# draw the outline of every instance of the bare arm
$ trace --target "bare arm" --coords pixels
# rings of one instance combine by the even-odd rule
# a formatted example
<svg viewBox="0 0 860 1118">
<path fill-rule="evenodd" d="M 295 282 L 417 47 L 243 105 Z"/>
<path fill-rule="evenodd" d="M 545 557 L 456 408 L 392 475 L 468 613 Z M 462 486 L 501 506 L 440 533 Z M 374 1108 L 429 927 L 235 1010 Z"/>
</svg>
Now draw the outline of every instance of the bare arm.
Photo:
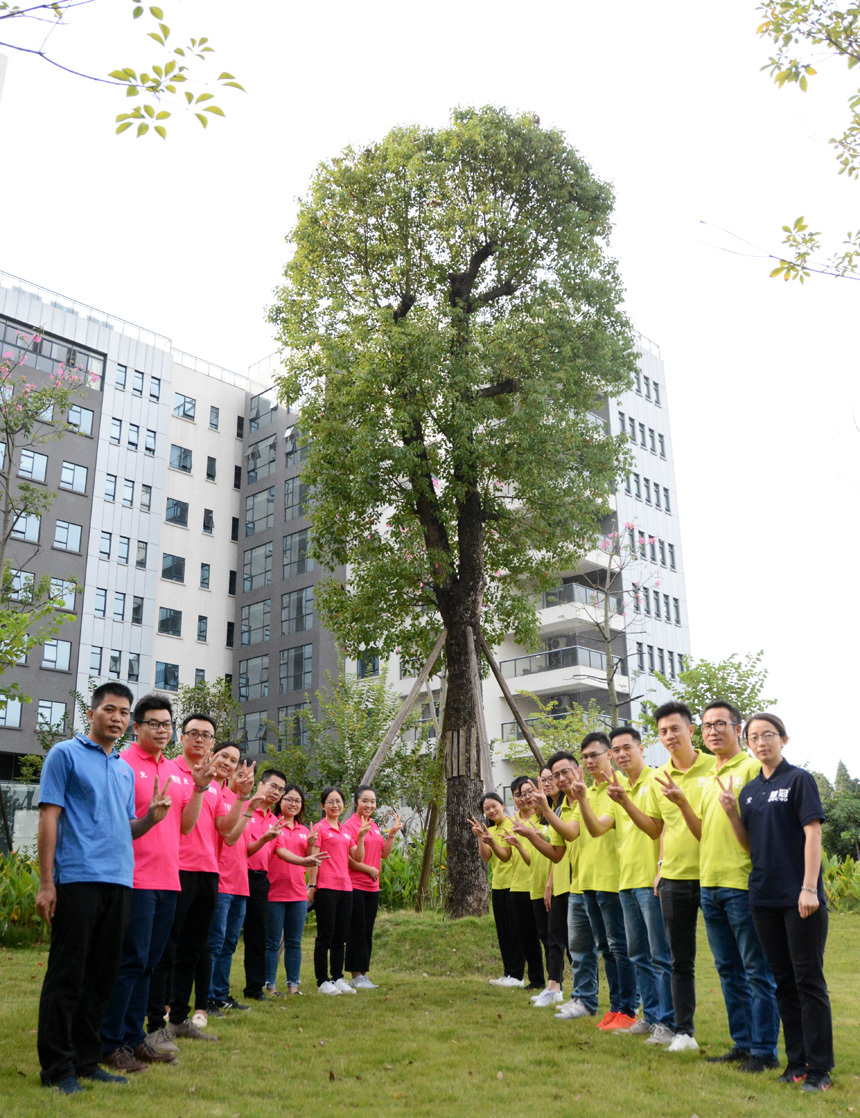
<svg viewBox="0 0 860 1118">
<path fill-rule="evenodd" d="M 202 805 L 202 797 L 205 789 L 195 786 L 193 790 L 190 798 L 183 808 L 180 823 L 180 834 L 187 835 L 192 831 L 197 823 Z"/>
<path fill-rule="evenodd" d="M 50 925 L 56 908 L 56 889 L 53 878 L 58 822 L 62 809 L 59 805 L 41 804 L 40 808 L 37 841 L 37 848 L 40 870 L 40 884 L 36 899 L 36 909 L 40 916 Z"/>
<path fill-rule="evenodd" d="M 822 853 L 822 834 L 821 823 L 818 819 L 805 825 L 804 878 L 798 902 L 799 914 L 804 919 L 812 915 L 819 907 L 817 884 L 821 867 Z"/>
</svg>

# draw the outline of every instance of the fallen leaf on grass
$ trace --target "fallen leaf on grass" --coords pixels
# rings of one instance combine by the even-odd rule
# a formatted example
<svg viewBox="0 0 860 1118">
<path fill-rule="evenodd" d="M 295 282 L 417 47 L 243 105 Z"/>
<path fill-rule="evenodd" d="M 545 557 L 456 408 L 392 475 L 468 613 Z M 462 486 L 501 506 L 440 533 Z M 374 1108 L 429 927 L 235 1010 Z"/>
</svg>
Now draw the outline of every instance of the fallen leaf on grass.
<svg viewBox="0 0 860 1118">
<path fill-rule="evenodd" d="M 393 1070 L 393 1065 L 386 1063 L 383 1067 L 387 1070 Z"/>
<path fill-rule="evenodd" d="M 502 1020 L 502 1015 L 501 1013 L 497 1013 L 497 1018 L 500 1020 Z"/>
<path fill-rule="evenodd" d="M 332 1082 L 336 1081 L 338 1078 L 335 1074 L 333 1070 L 329 1069 L 329 1080 Z"/>
<path fill-rule="evenodd" d="M 504 1077 L 504 1073 L 500 1070 L 497 1074 L 497 1079 L 501 1081 Z"/>
<path fill-rule="evenodd" d="M 359 1074 L 358 1073 L 355 1077 L 356 1080 L 362 1080 L 362 1076 Z"/>
<path fill-rule="evenodd" d="M 319 1039 L 319 1046 L 323 1047 L 325 1045 L 325 1041 L 321 1039 L 320 1041 Z"/>
<path fill-rule="evenodd" d="M 196 1085 L 192 1085 L 189 1089 L 189 1093 L 195 1093 L 197 1089 Z"/>
</svg>

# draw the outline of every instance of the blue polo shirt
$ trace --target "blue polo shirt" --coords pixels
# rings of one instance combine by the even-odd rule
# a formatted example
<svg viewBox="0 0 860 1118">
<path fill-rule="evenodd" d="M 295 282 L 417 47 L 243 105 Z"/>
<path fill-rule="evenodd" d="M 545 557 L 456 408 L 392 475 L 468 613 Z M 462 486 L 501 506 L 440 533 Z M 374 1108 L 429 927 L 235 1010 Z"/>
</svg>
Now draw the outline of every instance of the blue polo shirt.
<svg viewBox="0 0 860 1118">
<path fill-rule="evenodd" d="M 74 738 L 54 745 L 47 754 L 42 769 L 39 803 L 59 806 L 62 810 L 59 818 L 54 868 L 54 883 L 99 882 L 132 887 L 134 862 L 130 821 L 135 819 L 134 774 L 115 749 L 107 756 L 103 749 L 81 733 Z"/>
<path fill-rule="evenodd" d="M 749 902 L 751 906 L 776 907 L 796 907 L 804 878 L 806 836 L 802 827 L 817 820 L 823 822 L 825 817 L 816 783 L 810 773 L 783 760 L 769 778 L 762 773 L 744 786 L 739 796 L 740 815 L 749 835 L 752 868 L 749 878 Z M 826 904 L 821 872 L 819 871 L 817 886 L 820 906 Z"/>
</svg>

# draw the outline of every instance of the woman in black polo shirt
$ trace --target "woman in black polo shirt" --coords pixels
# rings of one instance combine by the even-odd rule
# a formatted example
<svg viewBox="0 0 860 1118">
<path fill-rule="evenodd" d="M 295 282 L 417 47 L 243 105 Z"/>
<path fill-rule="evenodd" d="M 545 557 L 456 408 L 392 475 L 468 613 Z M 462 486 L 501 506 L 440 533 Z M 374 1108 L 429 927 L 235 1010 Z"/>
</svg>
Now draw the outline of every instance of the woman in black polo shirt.
<svg viewBox="0 0 860 1118">
<path fill-rule="evenodd" d="M 829 922 L 821 874 L 821 824 L 825 817 L 813 775 L 783 759 L 783 749 L 788 740 L 783 722 L 771 713 L 755 714 L 744 727 L 744 736 L 763 768 L 760 775 L 743 787 L 737 802 L 728 785 L 719 798 L 742 845 L 751 852 L 752 869 L 749 879 L 749 900 L 755 927 L 774 974 L 788 1064 L 779 1081 L 802 1084 L 805 1091 L 825 1091 L 831 1086 L 830 1071 L 834 1065 L 831 1009 L 822 965 Z"/>
</svg>

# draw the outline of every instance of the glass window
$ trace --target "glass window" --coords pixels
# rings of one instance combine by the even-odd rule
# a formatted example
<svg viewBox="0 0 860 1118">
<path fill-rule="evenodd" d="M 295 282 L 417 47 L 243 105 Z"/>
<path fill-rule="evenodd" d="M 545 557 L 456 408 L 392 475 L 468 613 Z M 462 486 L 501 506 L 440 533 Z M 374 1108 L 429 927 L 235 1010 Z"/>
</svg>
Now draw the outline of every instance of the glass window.
<svg viewBox="0 0 860 1118">
<path fill-rule="evenodd" d="M 650 449 L 652 453 L 656 453 L 656 437 L 654 429 L 649 428 L 648 432 L 649 436 L 649 441 Z"/>
<path fill-rule="evenodd" d="M 293 744 L 304 746 L 309 744 L 309 732 L 302 713 L 309 709 L 309 703 L 304 702 L 278 707 L 278 724 L 282 734 Z M 289 733 L 285 732 L 289 725 Z"/>
<path fill-rule="evenodd" d="M 216 458 L 211 456 L 207 456 L 206 479 L 209 481 L 216 481 L 217 465 Z"/>
<path fill-rule="evenodd" d="M 206 642 L 208 634 L 208 617 L 204 615 L 198 615 L 197 630 L 197 638 L 198 642 Z"/>
<path fill-rule="evenodd" d="M 111 419 L 110 434 L 110 442 L 117 445 L 121 442 L 122 432 L 122 419 L 113 418 Z"/>
<path fill-rule="evenodd" d="M 81 548 L 82 526 L 77 524 L 58 520 L 55 527 L 54 547 L 61 550 L 80 552 Z"/>
<path fill-rule="evenodd" d="M 241 466 L 236 465 L 238 466 L 234 466 L 234 478 L 233 487 L 236 489 L 241 489 L 242 470 Z"/>
<path fill-rule="evenodd" d="M 161 379 L 157 377 L 151 376 L 150 381 L 150 393 L 149 391 L 150 398 L 156 401 L 160 399 Z"/>
<path fill-rule="evenodd" d="M 20 728 L 21 720 L 21 709 L 22 705 L 20 700 L 12 699 L 7 699 L 5 707 L 0 712 L 0 726 L 7 728 Z"/>
<path fill-rule="evenodd" d="M 275 488 L 273 486 L 258 493 L 246 497 L 245 520 L 245 533 L 247 537 L 272 527 L 274 522 Z"/>
<path fill-rule="evenodd" d="M 21 453 L 18 471 L 18 476 L 35 482 L 45 482 L 47 472 L 48 456 L 28 449 L 23 449 Z"/>
<path fill-rule="evenodd" d="M 108 675 L 112 678 L 119 679 L 121 675 L 121 650 L 111 649 L 109 655 Z"/>
<path fill-rule="evenodd" d="M 661 674 L 665 675 L 665 661 L 664 650 L 658 647 L 657 651 L 658 657 L 658 669 Z"/>
<path fill-rule="evenodd" d="M 157 661 L 155 667 L 155 688 L 160 690 L 171 691 L 177 691 L 179 684 L 179 665 Z"/>
<path fill-rule="evenodd" d="M 65 702 L 46 700 L 40 700 L 37 709 L 37 724 L 40 728 L 63 727 L 65 723 L 67 708 Z"/>
<path fill-rule="evenodd" d="M 76 405 L 69 407 L 68 416 L 68 425 L 82 435 L 88 436 L 92 436 L 94 417 L 94 413 L 92 410 Z"/>
<path fill-rule="evenodd" d="M 166 553 L 163 553 L 162 569 L 161 578 L 179 582 L 184 582 L 185 578 L 185 558 Z"/>
<path fill-rule="evenodd" d="M 115 384 L 118 389 L 123 390 L 125 389 L 127 381 L 127 366 L 120 364 L 117 365 L 116 373 Z"/>
<path fill-rule="evenodd" d="M 650 645 L 647 645 L 648 668 L 649 672 L 653 673 L 655 669 L 654 647 Z"/>
<path fill-rule="evenodd" d="M 205 669 L 197 668 L 195 671 L 195 684 L 205 682 L 206 676 Z"/>
<path fill-rule="evenodd" d="M 151 507 L 152 489 L 152 485 L 141 484 L 141 494 L 140 507 L 142 511 L 150 511 Z"/>
<path fill-rule="evenodd" d="M 284 537 L 283 542 L 283 578 L 287 579 L 296 575 L 311 572 L 314 568 L 314 560 L 309 556 L 310 546 L 310 529 L 303 530 Z"/>
<path fill-rule="evenodd" d="M 276 396 L 276 389 L 274 386 L 251 398 L 249 410 L 250 420 L 249 424 L 250 430 L 254 431 L 272 422 L 276 418 L 278 407 Z"/>
<path fill-rule="evenodd" d="M 125 479 L 123 489 L 123 505 L 127 507 L 132 507 L 134 500 L 134 492 L 135 484 L 133 480 Z"/>
<path fill-rule="evenodd" d="M 144 373 L 139 370 L 134 370 L 133 377 L 133 382 L 132 389 L 134 394 L 141 397 L 143 393 L 144 377 Z"/>
<path fill-rule="evenodd" d="M 51 578 L 51 594 L 53 599 L 62 603 L 56 607 L 66 611 L 74 611 L 75 607 L 77 587 L 74 582 L 57 578 Z"/>
<path fill-rule="evenodd" d="M 664 508 L 667 514 L 671 514 L 670 493 L 668 488 L 664 486 L 663 490 L 664 500 Z"/>
<path fill-rule="evenodd" d="M 647 587 L 643 589 L 644 611 L 647 615 L 651 615 L 651 591 Z"/>
<path fill-rule="evenodd" d="M 139 682 L 140 664 L 140 653 L 129 653 L 128 658 L 128 667 L 127 678 L 129 682 Z"/>
<path fill-rule="evenodd" d="M 237 416 L 236 429 L 236 437 L 240 439 L 244 438 L 244 417 L 240 415 L 241 416 Z"/>
<path fill-rule="evenodd" d="M 196 400 L 177 392 L 174 396 L 174 405 L 173 412 L 174 416 L 194 421 L 196 410 Z"/>
<path fill-rule="evenodd" d="M 653 382 L 654 401 L 657 406 L 661 406 L 660 391 L 660 387 L 657 382 Z"/>
<path fill-rule="evenodd" d="M 243 559 L 243 591 L 248 592 L 270 585 L 272 580 L 272 564 L 273 546 L 271 541 L 257 547 L 246 550 Z"/>
<path fill-rule="evenodd" d="M 306 514 L 307 500 L 307 485 L 298 477 L 292 477 L 285 482 L 285 521 L 289 522 Z"/>
<path fill-rule="evenodd" d="M 220 412 L 218 407 L 214 406 L 210 406 L 209 427 L 214 430 L 219 430 Z"/>
<path fill-rule="evenodd" d="M 357 664 L 357 678 L 360 679 L 375 677 L 379 675 L 380 663 L 378 655 L 368 655 L 358 659 Z"/>
<path fill-rule="evenodd" d="M 188 503 L 172 498 L 167 498 L 165 518 L 166 522 L 175 524 L 186 527 L 188 523 L 188 515 L 189 507 Z"/>
<path fill-rule="evenodd" d="M 137 449 L 139 445 L 140 427 L 138 424 L 131 424 L 130 422 L 128 429 L 128 435 L 127 444 L 130 449 Z"/>
<path fill-rule="evenodd" d="M 644 386 L 644 393 L 646 398 L 650 400 L 651 398 L 651 382 L 648 376 L 643 376 Z"/>
<path fill-rule="evenodd" d="M 656 541 L 654 537 L 649 537 L 649 547 L 650 559 L 652 563 L 656 563 L 657 559 L 656 550 Z"/>
<path fill-rule="evenodd" d="M 674 617 L 676 626 L 681 624 L 680 602 L 678 598 L 673 598 Z"/>
<path fill-rule="evenodd" d="M 676 570 L 675 551 L 674 545 L 670 543 L 667 547 L 669 555 L 669 565 L 672 570 Z"/>
<path fill-rule="evenodd" d="M 234 647 L 234 639 L 235 627 L 234 622 L 227 622 L 226 631 L 226 646 L 230 648 Z"/>
<path fill-rule="evenodd" d="M 311 687 L 312 679 L 312 644 L 281 650 L 280 655 L 280 672 L 279 677 L 280 693 L 307 689 Z"/>
<path fill-rule="evenodd" d="M 126 564 L 129 562 L 130 550 L 130 537 L 120 536 L 118 540 L 118 561 L 122 564 Z"/>
<path fill-rule="evenodd" d="M 313 625 L 313 586 L 283 594 L 281 600 L 281 635 L 286 636 L 311 629 Z"/>
<path fill-rule="evenodd" d="M 249 484 L 253 484 L 273 474 L 277 467 L 277 435 L 275 434 L 252 445 L 249 449 L 246 456 L 247 466 L 247 480 Z"/>
<path fill-rule="evenodd" d="M 154 455 L 156 450 L 156 431 L 148 428 L 145 433 L 145 454 Z"/>
<path fill-rule="evenodd" d="M 640 443 L 642 447 L 646 447 L 646 443 L 645 424 L 640 422 L 638 425 L 639 429 Z"/>
<path fill-rule="evenodd" d="M 101 674 L 102 656 L 102 647 L 93 646 L 91 647 L 90 666 L 90 673 L 97 676 Z"/>
<path fill-rule="evenodd" d="M 267 731 L 267 710 L 248 713 L 241 718 L 242 736 L 243 744 L 246 749 L 253 747 L 255 751 L 262 752 L 265 747 Z"/>
<path fill-rule="evenodd" d="M 203 532 L 207 534 L 212 534 L 214 530 L 214 514 L 212 509 L 204 509 L 203 520 Z"/>
<path fill-rule="evenodd" d="M 87 467 L 80 465 L 63 461 L 61 472 L 60 488 L 79 493 L 85 494 L 87 489 L 88 471 Z"/>
<path fill-rule="evenodd" d="M 182 611 L 164 607 L 159 607 L 158 632 L 163 635 L 169 635 L 177 637 L 181 637 L 182 615 Z"/>
<path fill-rule="evenodd" d="M 67 641 L 52 639 L 44 642 L 43 649 L 42 668 L 61 671 L 68 671 L 70 666 L 72 645 Z"/>
<path fill-rule="evenodd" d="M 263 601 L 243 606 L 241 612 L 241 644 L 245 646 L 270 640 L 270 614 L 271 600 L 267 599 Z"/>
<path fill-rule="evenodd" d="M 95 594 L 94 611 L 95 616 L 104 618 L 106 615 L 106 606 L 107 590 L 102 588 L 96 588 Z"/>
<path fill-rule="evenodd" d="M 40 531 L 40 516 L 35 516 L 22 514 L 17 516 L 12 531 L 12 538 L 27 542 L 38 543 Z"/>
<path fill-rule="evenodd" d="M 268 694 L 268 677 L 269 659 L 268 654 L 240 661 L 239 666 L 238 697 L 240 702 L 255 699 L 266 698 Z"/>
<path fill-rule="evenodd" d="M 190 473 L 192 469 L 192 450 L 172 444 L 170 450 L 170 467 L 185 472 Z"/>
<path fill-rule="evenodd" d="M 641 483 L 640 474 L 634 473 L 633 477 L 635 493 L 636 498 L 641 500 L 642 495 L 641 490 Z"/>
<path fill-rule="evenodd" d="M 239 538 L 239 526 L 240 522 L 238 517 L 231 517 L 231 539 L 233 542 L 237 542 Z"/>
<path fill-rule="evenodd" d="M 654 488 L 654 503 L 657 508 L 662 508 L 661 497 L 661 493 L 660 486 L 655 483 Z"/>
<path fill-rule="evenodd" d="M 117 476 L 112 474 L 106 474 L 105 489 L 104 499 L 109 502 L 115 501 L 117 486 Z"/>
<path fill-rule="evenodd" d="M 670 599 L 669 595 L 664 593 L 663 595 L 664 609 L 664 616 L 666 621 L 668 622 L 671 620 L 670 611 Z"/>
<path fill-rule="evenodd" d="M 122 592 L 114 592 L 114 603 L 113 616 L 114 620 L 122 622 L 124 621 L 126 601 L 126 594 Z"/>
<path fill-rule="evenodd" d="M 666 552 L 665 541 L 659 539 L 659 550 L 660 562 L 662 566 L 666 567 Z"/>
<path fill-rule="evenodd" d="M 298 465 L 307 459 L 309 451 L 308 445 L 299 445 L 301 436 L 296 428 L 292 428 L 285 433 L 285 445 L 286 451 L 285 464 L 288 469 Z"/>
<path fill-rule="evenodd" d="M 209 563 L 201 563 L 200 572 L 200 588 L 206 589 L 210 589 L 210 582 L 211 568 Z"/>
<path fill-rule="evenodd" d="M 654 615 L 657 619 L 661 619 L 661 602 L 660 593 L 654 590 L 653 600 L 654 598 Z"/>
<path fill-rule="evenodd" d="M 234 570 L 229 571 L 228 586 L 228 594 L 232 596 L 236 595 L 237 572 Z"/>
<path fill-rule="evenodd" d="M 659 436 L 658 434 L 659 452 L 661 457 L 664 458 L 666 457 L 665 446 L 665 441 L 664 437 L 661 433 Z"/>
<path fill-rule="evenodd" d="M 675 663 L 675 657 L 673 651 L 668 651 L 668 658 L 669 672 L 670 678 L 676 678 Z"/>
<path fill-rule="evenodd" d="M 643 479 L 644 493 L 644 498 L 646 503 L 651 504 L 651 483 L 649 479 L 645 478 Z"/>
<path fill-rule="evenodd" d="M 99 554 L 101 558 L 108 559 L 110 558 L 112 543 L 112 533 L 103 531 L 100 534 L 100 543 Z"/>
<path fill-rule="evenodd" d="M 9 594 L 10 600 L 20 602 L 29 602 L 32 598 L 35 585 L 35 575 L 21 570 L 17 570 L 12 573 Z M 53 594 L 53 579 L 52 582 L 52 596 L 57 596 Z"/>
<path fill-rule="evenodd" d="M 144 600 L 143 596 L 133 596 L 132 608 L 131 623 L 137 625 L 142 625 L 143 619 Z"/>
</svg>

